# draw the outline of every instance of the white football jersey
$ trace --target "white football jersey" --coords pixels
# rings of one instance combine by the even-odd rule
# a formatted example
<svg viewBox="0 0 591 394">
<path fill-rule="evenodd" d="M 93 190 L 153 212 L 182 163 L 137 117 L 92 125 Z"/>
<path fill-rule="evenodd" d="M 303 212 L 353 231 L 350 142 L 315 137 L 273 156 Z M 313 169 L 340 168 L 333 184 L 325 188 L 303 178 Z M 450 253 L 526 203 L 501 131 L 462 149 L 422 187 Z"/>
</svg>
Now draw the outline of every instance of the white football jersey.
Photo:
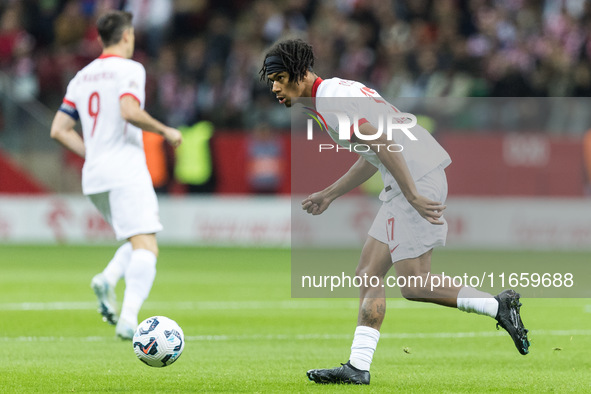
<svg viewBox="0 0 591 394">
<path fill-rule="evenodd" d="M 86 154 L 85 161 L 82 172 L 82 187 L 84 195 L 95 194 L 133 183 L 142 182 L 151 182 L 146 163 L 141 130 L 125 121 L 120 113 L 120 98 L 126 95 L 132 95 L 144 108 L 146 72 L 143 66 L 138 62 L 117 56 L 103 55 L 84 67 L 70 82 L 60 110 L 81 121 Z"/>
<path fill-rule="evenodd" d="M 378 158 L 374 151 L 357 146 L 361 144 L 350 142 L 351 130 L 347 130 L 349 140 L 339 139 L 339 120 L 335 113 L 345 113 L 351 121 L 350 128 L 356 116 L 359 120 L 358 125 L 368 121 L 378 130 L 381 121 L 385 131 L 385 115 L 399 113 L 400 111 L 384 99 L 375 91 L 358 82 L 336 78 L 324 80 L 318 78 L 313 87 L 312 95 L 315 99 L 316 110 L 322 115 L 328 126 L 328 133 L 336 143 L 357 153 L 363 157 L 377 168 L 388 191 L 382 191 L 380 199 L 385 201 L 400 193 L 400 188 L 394 178 Z M 452 162 L 448 154 L 426 129 L 417 125 L 408 129 L 417 140 L 413 140 L 401 130 L 396 129 L 393 133 L 393 143 L 403 146 L 402 153 L 412 176 L 415 181 L 439 166 L 446 167 Z M 363 141 L 367 145 L 371 145 L 373 141 Z"/>
</svg>

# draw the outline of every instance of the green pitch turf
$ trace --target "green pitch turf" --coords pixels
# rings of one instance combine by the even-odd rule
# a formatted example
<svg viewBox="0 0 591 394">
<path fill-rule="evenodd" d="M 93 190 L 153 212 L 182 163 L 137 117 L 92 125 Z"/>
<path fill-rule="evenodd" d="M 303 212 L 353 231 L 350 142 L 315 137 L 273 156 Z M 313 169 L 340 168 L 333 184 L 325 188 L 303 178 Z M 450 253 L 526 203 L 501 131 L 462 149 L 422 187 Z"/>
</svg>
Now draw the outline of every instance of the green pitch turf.
<svg viewBox="0 0 591 394">
<path fill-rule="evenodd" d="M 114 338 L 114 328 L 102 322 L 95 309 L 95 298 L 89 286 L 92 276 L 101 270 L 113 254 L 115 247 L 0 246 L 0 392 L 340 392 L 555 392 L 589 392 L 591 385 L 591 301 L 587 299 L 525 299 L 522 314 L 533 344 L 529 356 L 519 356 L 508 334 L 495 330 L 495 320 L 451 309 L 397 299 L 390 299 L 380 342 L 374 357 L 371 387 L 320 386 L 306 380 L 305 371 L 310 368 L 333 367 L 347 360 L 356 320 L 357 301 L 353 299 L 290 299 L 290 252 L 286 250 L 180 248 L 162 247 L 155 284 L 140 316 L 164 315 L 176 320 L 184 330 L 186 341 L 185 351 L 176 363 L 166 368 L 150 368 L 137 360 L 130 343 Z M 524 252 L 480 252 L 485 258 L 520 259 L 533 254 Z M 437 258 L 451 260 L 466 257 L 469 252 L 441 250 Z M 570 259 L 581 254 L 556 253 L 536 253 L 539 259 Z M 123 288 L 122 283 L 117 290 L 120 300 Z"/>
</svg>

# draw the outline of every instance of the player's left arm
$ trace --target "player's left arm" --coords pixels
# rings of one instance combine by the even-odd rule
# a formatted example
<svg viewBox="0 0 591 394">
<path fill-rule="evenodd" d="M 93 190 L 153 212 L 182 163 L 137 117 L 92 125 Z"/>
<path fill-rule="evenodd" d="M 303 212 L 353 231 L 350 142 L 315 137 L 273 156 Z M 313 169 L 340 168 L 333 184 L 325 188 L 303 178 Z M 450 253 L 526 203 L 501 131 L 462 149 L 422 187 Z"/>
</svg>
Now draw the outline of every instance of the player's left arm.
<svg viewBox="0 0 591 394">
<path fill-rule="evenodd" d="M 145 131 L 156 133 L 162 136 L 174 147 L 178 147 L 182 141 L 182 135 L 180 131 L 174 128 L 165 125 L 151 116 L 150 114 L 140 107 L 140 104 L 136 98 L 130 95 L 125 95 L 120 98 L 120 109 L 121 115 L 124 120 Z"/>
<path fill-rule="evenodd" d="M 50 136 L 65 147 L 81 157 L 85 159 L 85 146 L 82 138 L 74 128 L 76 121 L 69 115 L 62 111 L 58 111 L 53 120 L 51 128 Z"/>
<path fill-rule="evenodd" d="M 381 162 L 393 176 L 400 188 L 404 196 L 423 218 L 433 224 L 441 225 L 445 223 L 441 219 L 442 211 L 447 207 L 440 202 L 433 201 L 418 193 L 415 183 L 402 153 L 400 152 L 391 152 L 383 147 L 396 142 L 388 140 L 386 135 L 383 134 L 369 146 L 374 151 Z M 359 132 L 365 135 L 371 136 L 377 134 L 377 129 L 368 122 L 359 125 Z M 353 142 L 364 142 L 356 140 L 353 135 Z"/>
<path fill-rule="evenodd" d="M 335 199 L 347 193 L 360 185 L 376 173 L 377 168 L 360 156 L 358 159 L 344 175 L 331 185 L 321 191 L 312 194 L 302 201 L 302 208 L 312 215 L 318 215 L 324 212 Z"/>
</svg>

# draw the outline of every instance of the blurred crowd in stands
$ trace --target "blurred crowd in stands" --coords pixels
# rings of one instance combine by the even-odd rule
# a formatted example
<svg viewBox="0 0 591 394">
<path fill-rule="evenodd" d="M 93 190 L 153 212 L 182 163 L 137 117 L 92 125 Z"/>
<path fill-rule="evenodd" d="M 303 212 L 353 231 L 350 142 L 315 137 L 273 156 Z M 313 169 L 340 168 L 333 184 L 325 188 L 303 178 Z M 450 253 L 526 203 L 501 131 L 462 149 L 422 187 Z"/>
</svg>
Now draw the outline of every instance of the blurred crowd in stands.
<svg viewBox="0 0 591 394">
<path fill-rule="evenodd" d="M 136 59 L 144 64 L 148 72 L 147 109 L 167 123 L 176 126 L 193 124 L 200 120 L 211 120 L 218 128 L 253 128 L 262 123 L 281 128 L 289 128 L 289 117 L 283 107 L 277 104 L 258 75 L 264 50 L 276 40 L 287 35 L 303 37 L 313 45 L 317 57 L 315 71 L 322 77 L 337 76 L 361 81 L 391 99 L 395 97 L 426 97 L 591 96 L 591 0 L 205 0 L 0 0 L 0 71 L 11 78 L 15 100 L 39 100 L 53 110 L 60 104 L 68 82 L 77 71 L 101 53 L 94 24 L 98 15 L 109 7 L 133 11 L 136 31 Z"/>
</svg>

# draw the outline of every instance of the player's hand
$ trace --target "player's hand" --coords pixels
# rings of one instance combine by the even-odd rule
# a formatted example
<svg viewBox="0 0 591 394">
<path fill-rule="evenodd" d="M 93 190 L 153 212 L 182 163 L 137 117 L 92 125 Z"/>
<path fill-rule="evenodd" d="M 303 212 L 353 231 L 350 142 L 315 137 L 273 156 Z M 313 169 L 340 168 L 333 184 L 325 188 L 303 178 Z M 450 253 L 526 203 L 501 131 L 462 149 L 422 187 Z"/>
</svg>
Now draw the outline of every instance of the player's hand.
<svg viewBox="0 0 591 394">
<path fill-rule="evenodd" d="M 180 131 L 176 129 L 169 127 L 168 126 L 165 130 L 163 135 L 164 137 L 170 145 L 176 148 L 177 147 L 182 143 L 182 135 Z"/>
<path fill-rule="evenodd" d="M 305 199 L 301 203 L 303 210 L 310 214 L 315 215 L 319 215 L 325 211 L 328 207 L 332 201 L 331 199 L 327 197 L 325 193 L 321 192 L 317 192 L 310 195 Z"/>
<path fill-rule="evenodd" d="M 444 211 L 447 207 L 441 203 L 431 200 L 421 195 L 417 195 L 417 196 L 409 200 L 409 202 L 417 211 L 420 215 L 432 224 L 437 225 L 443 225 L 445 221 L 441 220 Z"/>
</svg>

